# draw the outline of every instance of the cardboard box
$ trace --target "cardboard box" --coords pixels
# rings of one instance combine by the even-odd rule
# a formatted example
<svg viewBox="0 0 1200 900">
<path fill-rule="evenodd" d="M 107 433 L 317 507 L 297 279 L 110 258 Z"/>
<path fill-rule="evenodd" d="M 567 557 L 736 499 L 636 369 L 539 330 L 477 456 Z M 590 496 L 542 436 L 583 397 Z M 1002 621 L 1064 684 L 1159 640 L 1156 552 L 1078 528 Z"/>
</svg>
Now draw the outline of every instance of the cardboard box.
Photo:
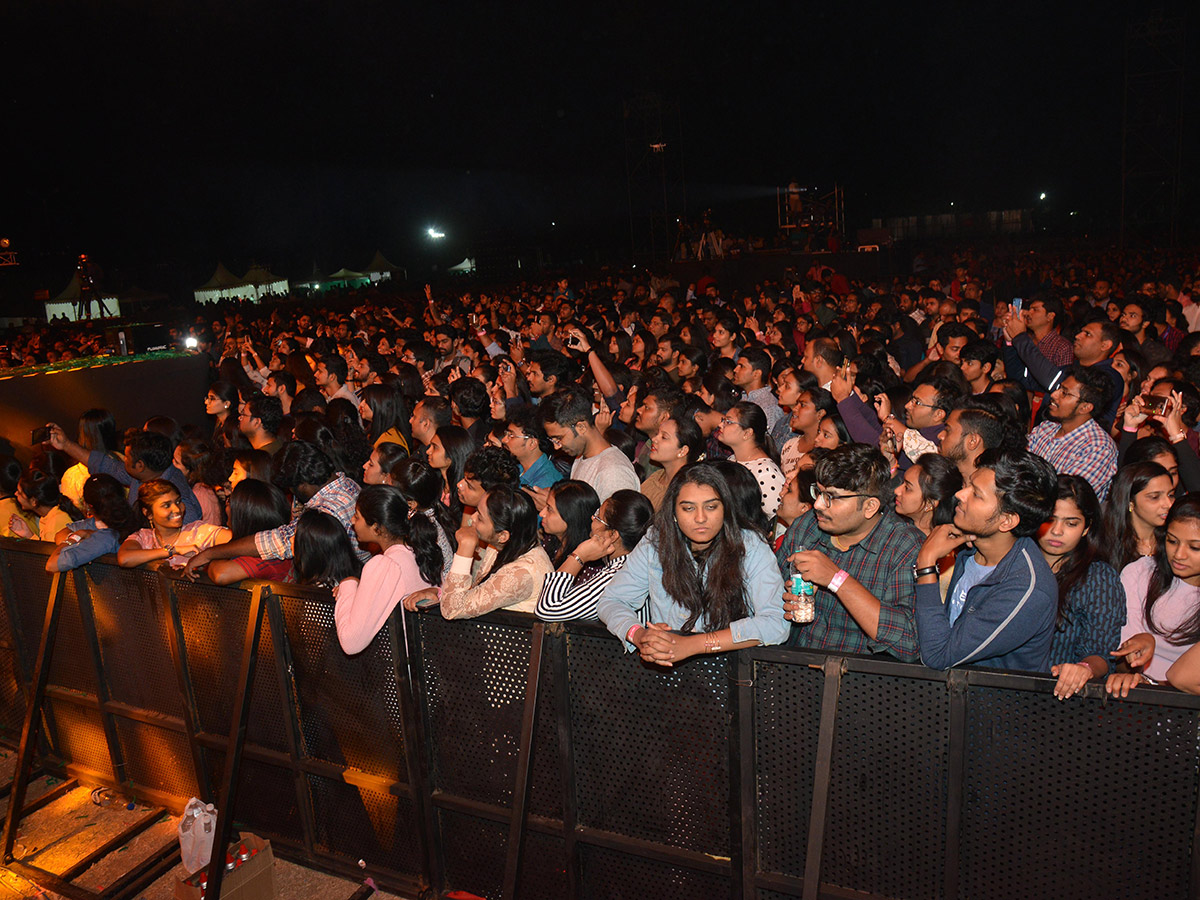
<svg viewBox="0 0 1200 900">
<path fill-rule="evenodd" d="M 250 833 L 242 832 L 239 840 L 234 842 L 228 850 L 236 857 L 240 845 L 244 844 L 247 849 L 259 851 L 233 870 L 224 872 L 221 889 L 221 900 L 274 900 L 276 895 L 274 877 L 274 860 L 270 842 Z M 202 892 L 198 885 L 190 882 L 196 881 L 199 872 L 175 883 L 173 895 L 176 900 L 201 900 Z"/>
</svg>

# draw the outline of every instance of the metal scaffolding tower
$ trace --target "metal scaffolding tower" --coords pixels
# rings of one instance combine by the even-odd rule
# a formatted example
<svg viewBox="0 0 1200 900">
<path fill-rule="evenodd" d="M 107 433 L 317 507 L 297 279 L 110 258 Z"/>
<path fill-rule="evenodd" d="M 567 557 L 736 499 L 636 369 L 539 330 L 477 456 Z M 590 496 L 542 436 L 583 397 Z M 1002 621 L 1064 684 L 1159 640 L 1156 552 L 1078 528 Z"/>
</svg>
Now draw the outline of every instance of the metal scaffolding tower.
<svg viewBox="0 0 1200 900">
<path fill-rule="evenodd" d="M 644 94 L 624 102 L 622 110 L 630 221 L 631 256 L 634 261 L 647 262 L 670 259 L 682 223 L 686 222 L 686 194 L 683 170 L 681 118 L 678 102 L 653 94 Z"/>
</svg>

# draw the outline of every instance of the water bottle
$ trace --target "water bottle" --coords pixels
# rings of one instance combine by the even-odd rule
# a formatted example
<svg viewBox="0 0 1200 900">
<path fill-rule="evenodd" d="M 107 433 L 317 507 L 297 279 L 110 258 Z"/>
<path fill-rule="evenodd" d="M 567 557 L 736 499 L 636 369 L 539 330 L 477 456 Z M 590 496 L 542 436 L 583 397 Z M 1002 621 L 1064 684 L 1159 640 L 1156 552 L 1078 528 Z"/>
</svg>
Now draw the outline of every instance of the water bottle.
<svg viewBox="0 0 1200 900">
<path fill-rule="evenodd" d="M 798 606 L 791 614 L 792 621 L 798 624 L 809 624 L 815 619 L 815 586 L 806 580 L 798 573 L 794 573 L 791 580 L 791 593 L 795 595 Z"/>
</svg>

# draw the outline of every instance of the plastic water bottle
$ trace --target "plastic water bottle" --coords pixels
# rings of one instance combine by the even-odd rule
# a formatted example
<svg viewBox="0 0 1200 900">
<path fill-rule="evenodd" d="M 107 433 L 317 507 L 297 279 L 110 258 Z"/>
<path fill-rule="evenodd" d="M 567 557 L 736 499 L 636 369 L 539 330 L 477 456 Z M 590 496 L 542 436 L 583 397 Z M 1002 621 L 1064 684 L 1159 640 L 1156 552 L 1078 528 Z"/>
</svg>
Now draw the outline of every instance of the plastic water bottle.
<svg viewBox="0 0 1200 900">
<path fill-rule="evenodd" d="M 791 613 L 791 620 L 798 624 L 809 624 L 815 619 L 815 588 L 813 584 L 805 580 L 799 573 L 792 574 L 791 592 L 796 598 L 798 608 Z"/>
</svg>

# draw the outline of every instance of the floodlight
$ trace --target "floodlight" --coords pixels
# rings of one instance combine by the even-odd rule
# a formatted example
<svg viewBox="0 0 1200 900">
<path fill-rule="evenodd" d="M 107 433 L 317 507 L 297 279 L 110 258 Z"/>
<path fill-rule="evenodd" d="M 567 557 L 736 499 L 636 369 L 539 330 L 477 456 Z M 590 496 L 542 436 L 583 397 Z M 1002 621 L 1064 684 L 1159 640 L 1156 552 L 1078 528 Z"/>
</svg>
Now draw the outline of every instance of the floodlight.
<svg viewBox="0 0 1200 900">
<path fill-rule="evenodd" d="M 436 227 L 431 227 L 427 229 L 427 233 L 430 238 L 435 240 L 444 238 L 446 233 L 439 231 Z"/>
</svg>

